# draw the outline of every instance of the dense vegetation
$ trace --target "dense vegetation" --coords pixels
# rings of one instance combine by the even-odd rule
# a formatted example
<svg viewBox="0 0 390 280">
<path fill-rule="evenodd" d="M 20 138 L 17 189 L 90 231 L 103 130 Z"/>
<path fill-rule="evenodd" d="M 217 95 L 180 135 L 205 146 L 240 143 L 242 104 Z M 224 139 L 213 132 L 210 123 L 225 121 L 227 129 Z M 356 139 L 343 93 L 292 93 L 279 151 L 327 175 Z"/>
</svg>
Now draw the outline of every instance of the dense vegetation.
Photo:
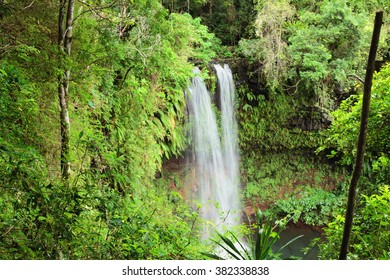
<svg viewBox="0 0 390 280">
<path fill-rule="evenodd" d="M 201 67 L 209 83 L 216 81 L 208 67 L 212 61 L 228 61 L 236 74 L 237 81 L 239 133 L 242 163 L 241 169 L 242 197 L 247 206 L 265 208 L 275 217 L 291 217 L 292 221 L 325 227 L 325 235 L 331 242 L 319 245 L 321 258 L 337 258 L 341 236 L 349 178 L 355 157 L 362 98 L 362 86 L 358 78 L 363 77 L 368 53 L 374 13 L 379 8 L 386 12 L 377 59 L 377 73 L 374 80 L 364 171 L 361 179 L 350 257 L 358 259 L 390 259 L 389 241 L 390 129 L 390 48 L 388 11 L 390 4 L 388 0 L 365 1 L 361 0 L 323 1 L 267 0 L 250 1 L 238 0 L 102 0 L 14 1 L 0 0 L 0 259 L 198 259 L 213 246 L 200 240 L 202 223 L 195 208 L 186 199 L 182 177 L 163 170 L 164 163 L 181 156 L 187 148 L 185 99 L 183 92 L 193 74 L 194 65 Z"/>
<path fill-rule="evenodd" d="M 57 28 L 59 2 L 41 1 L 29 5 L 28 1 L 1 1 L 1 69 L 0 73 L 1 91 L 0 161 L 1 195 L 1 258 L 195 258 L 198 252 L 191 247 L 199 245 L 194 225 L 197 215 L 185 205 L 180 196 L 154 181 L 155 174 L 160 169 L 163 160 L 179 153 L 186 146 L 183 131 L 184 101 L 183 91 L 192 73 L 193 65 L 188 61 L 193 59 L 206 64 L 214 54 L 212 47 L 215 39 L 199 21 L 186 14 L 171 14 L 157 1 L 76 1 L 73 28 L 72 50 L 70 58 L 57 43 Z M 60 113 L 58 109 L 57 89 L 64 69 L 70 72 L 68 104 L 70 122 L 69 149 L 66 160 L 71 164 L 70 178 L 61 178 L 59 159 L 63 143 L 60 137 Z"/>
</svg>

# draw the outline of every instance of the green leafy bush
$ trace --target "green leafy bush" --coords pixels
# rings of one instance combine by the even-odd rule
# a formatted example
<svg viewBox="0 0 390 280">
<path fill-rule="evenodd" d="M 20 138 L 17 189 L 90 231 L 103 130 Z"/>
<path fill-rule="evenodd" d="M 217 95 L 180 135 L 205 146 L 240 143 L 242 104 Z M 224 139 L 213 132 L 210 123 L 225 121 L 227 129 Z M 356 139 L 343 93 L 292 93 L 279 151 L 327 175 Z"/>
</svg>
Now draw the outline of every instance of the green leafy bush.
<svg viewBox="0 0 390 280">
<path fill-rule="evenodd" d="M 176 194 L 174 202 L 170 199 L 174 194 L 170 194 L 166 190 L 160 189 L 158 193 L 151 191 L 140 193 L 136 195 L 129 195 L 121 196 L 116 192 L 109 189 L 103 189 L 92 196 L 88 205 L 79 215 L 72 229 L 73 234 L 78 237 L 73 241 L 74 254 L 71 258 L 97 259 L 199 259 L 200 255 L 197 251 L 204 247 L 200 243 L 197 234 L 197 214 L 184 204 L 182 198 Z"/>
<path fill-rule="evenodd" d="M 139 188 L 135 194 L 121 194 L 108 186 L 100 186 L 85 178 L 80 178 L 78 185 L 72 185 L 68 188 L 64 188 L 63 184 L 53 182 L 46 185 L 42 184 L 40 178 L 45 170 L 37 159 L 32 155 L 35 165 L 24 150 L 24 157 L 18 159 L 18 165 L 4 164 L 4 158 L 0 158 L 0 174 L 5 176 L 7 172 L 13 172 L 14 180 L 1 180 L 0 213 L 1 244 L 0 255 L 1 259 L 197 259 L 202 258 L 198 251 L 207 249 L 207 244 L 202 244 L 198 235 L 198 214 L 187 206 L 180 195 L 163 187 L 153 186 L 149 188 Z"/>
<path fill-rule="evenodd" d="M 241 158 L 242 162 L 241 172 L 242 176 L 242 182 L 245 187 L 243 193 L 246 200 L 253 204 L 268 204 L 284 197 L 297 194 L 297 192 L 302 191 L 305 187 L 309 188 L 338 189 L 345 175 L 343 171 L 333 167 L 325 162 L 320 161 L 308 152 L 299 152 L 288 151 L 281 153 L 268 153 L 262 154 L 254 152 L 248 153 L 244 153 Z"/>
<path fill-rule="evenodd" d="M 308 225 L 321 226 L 327 225 L 331 220 L 335 213 L 345 202 L 344 196 L 319 188 L 306 187 L 297 194 L 285 199 L 276 200 L 271 211 L 283 216 L 291 216 L 293 222 L 296 223 L 300 221 Z"/>
<path fill-rule="evenodd" d="M 240 146 L 243 150 L 250 151 L 256 149 L 262 152 L 277 152 L 285 150 L 316 148 L 321 138 L 321 135 L 315 131 L 304 130 L 298 127 L 294 127 L 291 123 L 293 119 L 298 119 L 300 112 L 294 98 L 283 94 L 272 94 L 270 100 L 266 100 L 264 95 L 255 95 L 247 87 L 242 87 L 238 89 L 238 97 L 240 101 L 240 107 L 238 111 L 238 115 L 240 127 L 239 132 L 239 142 Z"/>
<path fill-rule="evenodd" d="M 388 137 L 390 134 L 390 128 L 389 124 L 390 120 L 390 66 L 386 65 L 380 72 L 375 75 L 373 82 L 371 103 L 368 124 L 367 142 L 366 147 L 364 169 L 364 175 L 376 180 L 375 184 L 386 183 L 390 180 L 389 164 L 390 144 Z M 342 102 L 340 108 L 332 113 L 333 121 L 331 126 L 328 131 L 328 137 L 322 146 L 317 149 L 318 152 L 331 150 L 327 157 L 337 159 L 340 164 L 348 166 L 352 166 L 356 155 L 357 142 L 360 124 L 360 119 L 362 103 L 362 94 L 353 95 L 346 100 Z"/>
<path fill-rule="evenodd" d="M 348 259 L 389 259 L 390 241 L 390 191 L 389 186 L 384 185 L 379 188 L 379 193 L 368 196 L 362 195 L 363 200 L 360 207 L 357 208 L 354 218 L 351 238 L 349 248 Z M 340 214 L 336 215 L 334 219 L 325 230 L 326 242 L 319 244 L 320 253 L 319 255 L 321 259 L 337 259 L 338 257 L 344 227 L 345 219 L 343 215 L 343 209 L 338 209 Z"/>
<path fill-rule="evenodd" d="M 335 87 L 337 83 L 342 83 L 345 88 L 352 85 L 347 81 L 347 75 L 352 69 L 356 69 L 364 57 L 355 54 L 362 51 L 365 46 L 365 40 L 364 27 L 366 18 L 364 14 L 355 13 L 346 1 L 323 1 L 319 6 L 319 11 L 314 12 L 305 10 L 300 16 L 300 20 L 291 26 L 292 35 L 289 39 L 290 43 L 288 50 L 292 63 L 290 70 L 290 76 L 296 80 L 302 85 L 301 89 L 305 90 L 306 94 L 314 94 L 319 102 L 319 106 L 329 109 L 332 107 L 332 100 L 328 91 L 332 91 Z"/>
<path fill-rule="evenodd" d="M 71 78 L 69 87 L 70 149 L 71 174 L 68 185 L 60 181 L 59 166 L 60 130 L 57 91 L 59 60 L 56 34 L 57 30 L 58 6 L 51 1 L 43 0 L 30 5 L 19 2 L 5 5 L 12 7 L 12 14 L 6 13 L 0 17 L 1 44 L 0 61 L 0 232 L 0 257 L 6 259 L 186 259 L 199 258 L 198 249 L 203 247 L 197 235 L 197 214 L 187 207 L 179 195 L 167 189 L 168 182 L 162 187 L 156 185 L 155 175 L 161 168 L 163 160 L 180 154 L 186 147 L 184 127 L 185 107 L 184 89 L 192 77 L 193 61 L 206 66 L 213 57 L 219 42 L 198 19 L 193 19 L 190 15 L 170 13 L 162 6 L 161 1 L 121 1 L 110 4 L 76 2 L 71 56 L 64 61 L 71 70 Z"/>
</svg>

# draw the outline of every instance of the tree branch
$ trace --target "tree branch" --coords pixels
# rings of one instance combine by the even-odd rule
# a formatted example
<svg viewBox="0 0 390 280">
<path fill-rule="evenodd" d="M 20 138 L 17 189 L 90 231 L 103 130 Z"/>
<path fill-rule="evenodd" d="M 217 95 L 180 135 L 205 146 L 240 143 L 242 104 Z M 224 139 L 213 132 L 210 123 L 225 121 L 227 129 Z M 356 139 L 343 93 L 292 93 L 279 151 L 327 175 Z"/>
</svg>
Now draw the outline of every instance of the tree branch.
<svg viewBox="0 0 390 280">
<path fill-rule="evenodd" d="M 354 74 L 350 74 L 346 76 L 349 77 L 353 77 L 357 79 L 357 80 L 363 84 L 364 84 L 364 83 L 363 79 L 358 76 L 359 75 Z"/>
<path fill-rule="evenodd" d="M 23 8 L 25 10 L 29 8 L 34 4 L 35 0 L 33 0 L 29 5 Z"/>
<path fill-rule="evenodd" d="M 103 19 L 111 21 L 110 20 L 110 19 L 100 14 L 99 11 L 106 9 L 108 9 L 116 5 L 118 1 L 115 1 L 108 5 L 99 7 L 95 7 L 88 3 L 81 0 L 76 0 L 83 5 L 84 5 L 89 9 L 86 11 L 82 12 L 74 18 L 74 22 L 75 21 L 84 14 L 90 12 L 94 13 L 94 14 Z"/>
</svg>

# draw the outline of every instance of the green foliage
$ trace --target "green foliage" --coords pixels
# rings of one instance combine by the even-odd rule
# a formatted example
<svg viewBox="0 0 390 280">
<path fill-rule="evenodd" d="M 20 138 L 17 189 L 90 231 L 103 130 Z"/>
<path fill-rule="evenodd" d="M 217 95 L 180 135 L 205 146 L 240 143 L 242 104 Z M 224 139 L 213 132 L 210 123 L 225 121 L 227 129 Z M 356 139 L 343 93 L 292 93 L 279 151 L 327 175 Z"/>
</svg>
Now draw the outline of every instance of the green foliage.
<svg viewBox="0 0 390 280">
<path fill-rule="evenodd" d="M 269 221 L 265 219 L 263 214 L 259 209 L 256 213 L 256 218 L 257 222 L 255 228 L 256 228 L 255 241 L 251 234 L 248 238 L 248 247 L 243 242 L 239 240 L 233 232 L 229 231 L 228 232 L 231 237 L 230 239 L 227 235 L 223 235 L 218 232 L 217 233 L 222 242 L 212 240 L 227 253 L 229 257 L 238 260 L 256 260 L 279 259 L 280 257 L 279 252 L 296 240 L 303 236 L 301 235 L 296 237 L 289 241 L 274 252 L 273 247 L 276 242 L 280 237 L 280 233 L 285 229 L 286 219 L 277 221 L 273 224 Z M 201 253 L 213 259 L 220 260 L 225 259 L 222 257 L 214 254 L 206 253 Z M 274 230 L 278 227 L 278 231 Z"/>
<path fill-rule="evenodd" d="M 369 119 L 368 122 L 368 129 L 364 169 L 364 174 L 371 177 L 379 183 L 384 183 L 389 182 L 390 178 L 388 177 L 390 148 L 388 138 L 390 132 L 389 128 L 390 96 L 389 85 L 390 87 L 390 67 L 386 65 L 379 73 L 375 75 L 372 88 L 372 94 Z M 341 107 L 332 114 L 333 120 L 332 124 L 328 131 L 328 137 L 322 146 L 318 148 L 318 152 L 331 150 L 328 157 L 338 159 L 338 162 L 343 165 L 352 166 L 356 153 L 356 149 L 360 123 L 360 119 L 362 103 L 362 94 L 353 95 L 341 103 Z"/>
<path fill-rule="evenodd" d="M 279 199 L 289 197 L 305 190 L 310 194 L 316 194 L 317 190 L 320 192 L 324 189 L 330 190 L 339 188 L 340 181 L 344 176 L 341 170 L 333 170 L 331 166 L 324 162 L 322 162 L 309 154 L 303 153 L 295 153 L 291 152 L 259 154 L 243 154 L 241 171 L 242 177 L 242 182 L 245 187 L 243 194 L 246 200 L 253 204 L 264 204 L 273 203 Z M 294 212 L 286 211 L 286 215 Z M 324 191 L 321 195 L 324 195 L 328 192 Z M 312 193 L 308 188 L 313 188 Z M 294 203 L 299 204 L 296 200 Z M 329 196 L 334 196 L 329 193 Z"/>
<path fill-rule="evenodd" d="M 39 109 L 38 105 L 34 98 L 35 85 L 31 83 L 23 72 L 23 70 L 4 62 L 0 63 L 0 93 L 2 97 L 0 101 L 0 117 L 1 121 L 0 126 L 1 135 L 8 135 L 9 138 L 13 138 L 17 142 L 23 139 L 26 141 L 36 138 L 36 135 L 31 135 L 31 125 L 37 117 Z"/>
<path fill-rule="evenodd" d="M 371 1 L 357 0 L 352 0 L 348 2 L 353 8 L 361 12 L 373 13 L 378 10 L 380 9 L 385 10 L 389 7 L 389 2 L 386 0 L 375 0 Z"/>
<path fill-rule="evenodd" d="M 276 215 L 291 217 L 293 222 L 296 223 L 300 221 L 307 225 L 322 226 L 327 225 L 338 209 L 345 204 L 345 192 L 340 193 L 336 193 L 319 188 L 308 187 L 304 187 L 301 191 L 296 194 L 291 195 L 289 198 L 277 200 L 270 210 L 272 212 L 278 214 Z"/>
<path fill-rule="evenodd" d="M 238 88 L 238 94 L 240 101 L 240 107 L 238 113 L 240 126 L 239 135 L 240 147 L 246 150 L 258 149 L 262 151 L 273 151 L 277 152 L 287 149 L 291 150 L 298 149 L 312 148 L 316 146 L 321 137 L 316 131 L 312 131 L 304 130 L 298 127 L 292 127 L 291 123 L 294 118 L 298 118 L 299 111 L 292 97 L 283 94 L 273 96 L 271 100 L 266 100 L 263 95 L 255 95 L 245 87 Z"/>
<path fill-rule="evenodd" d="M 167 157 L 178 154 L 184 147 L 183 133 L 180 129 L 180 122 L 184 115 L 184 100 L 183 89 L 187 84 L 189 78 L 192 74 L 192 66 L 187 59 L 194 59 L 206 64 L 215 54 L 212 48 L 213 36 L 207 32 L 207 28 L 199 23 L 199 19 L 193 20 L 189 15 L 171 14 L 168 19 L 163 13 L 161 17 L 152 19 L 146 15 L 134 19 L 136 26 L 132 28 L 127 35 L 126 42 L 118 44 L 118 51 L 123 54 L 124 58 L 115 58 L 113 62 L 121 66 L 115 70 L 120 81 L 120 94 L 127 95 L 131 93 L 136 97 L 141 105 L 145 106 L 145 100 L 157 99 L 154 103 L 150 102 L 145 110 L 151 124 L 155 125 L 161 131 L 157 137 L 163 150 Z M 140 5 L 139 14 L 151 8 Z M 174 28 L 178 25 L 182 28 Z M 114 72 L 110 75 L 115 77 Z M 161 130 L 166 131 L 163 135 Z M 141 94 L 133 91 L 139 91 Z"/>
<path fill-rule="evenodd" d="M 180 195 L 169 192 L 161 188 L 155 191 L 144 191 L 136 195 L 127 195 L 123 196 L 109 189 L 103 189 L 92 194 L 84 193 L 83 197 L 91 196 L 88 206 L 78 217 L 76 226 L 71 229 L 78 238 L 74 240 L 76 249 L 74 257 L 92 259 L 191 259 L 200 257 L 194 248 L 201 248 L 198 239 L 194 225 L 197 219 L 197 213 L 193 212 L 184 204 Z M 170 200 L 173 196 L 177 197 L 174 202 Z"/>
<path fill-rule="evenodd" d="M 81 81 L 73 95 L 78 108 L 73 113 L 76 126 L 73 132 L 73 143 L 78 149 L 76 161 L 84 166 L 78 168 L 84 170 L 91 166 L 116 188 L 123 189 L 144 184 L 150 184 L 156 171 L 160 169 L 163 158 L 168 158 L 179 155 L 186 145 L 183 126 L 185 102 L 183 92 L 192 74 L 193 65 L 187 61 L 194 60 L 206 64 L 215 56 L 214 47 L 217 42 L 198 19 L 194 19 L 188 14 L 170 14 L 156 1 L 138 2 L 131 6 L 129 14 L 122 18 L 114 18 L 116 21 L 99 21 L 92 17 L 79 18 L 77 33 L 81 41 L 74 44 L 82 50 L 75 54 L 75 61 L 90 61 L 87 72 L 83 64 L 79 65 L 81 75 L 76 82 Z M 127 24 L 122 33 L 118 34 L 116 23 Z M 86 30 L 96 30 L 97 37 L 92 40 Z M 82 141 L 78 141 L 78 136 L 82 131 L 85 136 Z M 85 114 L 89 116 L 90 124 L 85 124 Z"/>
<path fill-rule="evenodd" d="M 182 0 L 164 0 L 162 2 L 164 6 L 168 7 L 171 12 L 177 12 L 182 13 L 186 12 L 197 18 L 198 17 L 202 19 L 203 24 L 207 25 L 214 34 L 226 45 L 235 45 L 239 39 L 250 34 L 251 30 L 250 24 L 255 15 L 254 12 L 254 5 L 252 1 L 238 0 L 198 0 L 194 1 Z"/>
<path fill-rule="evenodd" d="M 66 198 L 70 195 L 66 189 L 62 189 L 57 185 L 49 184 L 45 186 L 42 178 L 46 178 L 49 173 L 41 155 L 34 148 L 23 146 L 18 146 L 7 143 L 4 139 L 0 139 L 1 156 L 0 161 L 1 195 L 0 199 L 1 211 L 0 219 L 1 237 L 0 256 L 4 259 L 37 259 L 58 257 L 64 243 L 70 236 L 66 225 L 70 225 L 72 217 L 68 210 L 76 204 Z"/>
<path fill-rule="evenodd" d="M 186 259 L 201 258 L 196 252 L 203 247 L 199 242 L 196 232 L 195 223 L 197 219 L 197 213 L 191 211 L 183 202 L 179 195 L 160 189 L 158 194 L 150 191 L 141 193 L 137 195 L 121 195 L 107 186 L 100 189 L 95 185 L 90 185 L 82 189 L 65 189 L 61 184 L 35 185 L 30 184 L 22 190 L 15 187 L 2 189 L 0 224 L 2 230 L 0 254 L 3 259 Z M 173 196 L 177 196 L 173 203 L 170 199 Z"/>
<path fill-rule="evenodd" d="M 199 241 L 197 233 L 197 213 L 192 211 L 184 202 L 180 195 L 161 186 L 153 186 L 146 188 L 139 186 L 134 194 L 122 194 L 107 185 L 99 185 L 102 180 L 90 171 L 81 173 L 69 188 L 65 188 L 62 184 L 54 182 L 45 183 L 42 178 L 47 178 L 48 171 L 41 155 L 35 150 L 24 146 L 20 147 L 7 143 L 0 139 L 0 182 L 1 190 L 0 205 L 1 211 L 0 218 L 1 240 L 0 253 L 1 259 L 186 259 L 201 258 L 196 252 L 204 247 Z"/>
<path fill-rule="evenodd" d="M 284 79 L 288 71 L 287 67 L 286 52 L 287 43 L 285 37 L 286 28 L 285 27 L 286 23 L 292 19 L 295 13 L 295 8 L 286 0 L 271 1 L 267 0 L 263 0 L 257 2 L 257 9 L 258 11 L 255 23 L 256 35 L 259 38 L 258 47 L 254 53 L 249 55 L 258 58 L 263 64 L 263 68 L 262 70 L 265 74 L 267 83 L 271 85 L 276 81 L 280 81 Z M 260 53 L 260 57 L 255 54 L 255 52 Z"/>
<path fill-rule="evenodd" d="M 217 55 L 232 56 L 233 51 L 219 42 L 235 45 L 242 36 L 249 38 L 254 34 L 250 23 L 256 17 L 253 1 L 212 0 L 178 1 L 76 1 L 71 57 L 64 58 L 57 46 L 58 3 L 51 1 L 23 1 L 0 1 L 0 172 L 0 257 L 6 259 L 189 259 L 200 258 L 198 251 L 207 250 L 199 240 L 197 214 L 187 207 L 178 193 L 167 188 L 169 182 L 156 182 L 155 175 L 160 169 L 164 160 L 180 155 L 186 146 L 184 125 L 185 103 L 183 91 L 192 75 L 193 63 L 206 67 Z M 293 122 L 297 118 L 323 119 L 322 110 L 306 110 L 314 104 L 305 96 L 313 97 L 317 107 L 326 107 L 325 89 L 332 89 L 335 84 L 343 84 L 348 70 L 358 74 L 364 39 L 364 13 L 383 1 L 367 4 L 360 1 L 324 1 L 314 5 L 312 1 L 290 1 L 290 6 L 276 6 L 282 12 L 276 23 L 277 29 L 266 32 L 264 38 L 277 38 L 283 47 L 270 53 L 258 52 L 259 40 L 241 42 L 242 51 L 250 55 L 259 54 L 254 60 L 258 61 L 266 56 L 276 56 L 268 65 L 300 70 L 301 74 L 291 71 L 286 91 L 285 83 L 265 83 L 270 91 L 267 97 L 254 95 L 246 88 L 240 88 L 240 144 L 247 151 L 284 152 L 288 149 L 314 148 L 322 137 Z M 276 190 L 281 186 L 308 185 L 293 178 L 295 174 L 308 174 L 300 165 L 292 160 L 291 168 L 283 168 L 290 160 L 287 154 L 282 160 L 265 157 L 263 163 L 256 158 L 244 164 L 247 199 L 275 198 Z M 389 167 L 388 144 L 385 140 L 388 108 L 387 92 L 388 82 L 384 71 L 376 93 L 380 102 L 373 102 L 374 126 L 378 127 L 377 138 L 370 140 L 370 169 L 380 182 L 388 181 Z M 60 137 L 57 86 L 64 64 L 71 70 L 69 90 L 71 176 L 68 186 L 58 182 Z M 349 148 L 333 143 L 329 146 L 338 154 L 348 156 Z M 308 176 L 314 185 L 320 184 L 313 178 L 326 178 L 322 175 Z M 258 30 L 268 31 L 263 20 Z M 297 18 L 292 18 L 290 11 L 295 7 Z M 352 135 L 348 133 L 346 142 L 351 143 Z M 290 96 L 298 88 L 304 92 Z M 377 151 L 373 149 L 375 141 L 379 146 Z M 355 105 L 351 100 L 349 111 Z M 300 43 L 308 42 L 306 47 Z"/>
<path fill-rule="evenodd" d="M 0 165 L 1 209 L 0 222 L 1 236 L 0 257 L 7 259 L 185 259 L 199 258 L 198 250 L 203 247 L 197 235 L 197 215 L 185 205 L 180 195 L 167 189 L 168 182 L 156 186 L 155 175 L 161 168 L 163 160 L 180 154 L 187 147 L 184 132 L 185 101 L 183 91 L 192 75 L 193 61 L 206 66 L 215 55 L 220 43 L 198 19 L 194 19 L 188 14 L 169 13 L 158 1 L 117 1 L 106 5 L 102 2 L 76 2 L 71 56 L 63 60 L 57 50 L 57 30 L 58 4 L 46 0 L 36 2 L 19 1 L 8 5 L 13 13 L 1 13 L 0 22 L 0 59 Z M 68 187 L 58 182 L 60 134 L 57 89 L 60 60 L 71 69 L 69 92 L 71 167 L 72 171 Z"/>
<path fill-rule="evenodd" d="M 310 160 L 306 155 L 295 154 L 291 153 L 281 154 L 272 153 L 259 156 L 257 160 L 252 155 L 248 158 L 243 157 L 243 164 L 242 168 L 245 200 L 250 201 L 251 204 L 270 205 L 268 211 L 274 215 L 283 217 L 287 216 L 291 218 L 295 224 L 299 221 L 309 225 L 322 226 L 328 223 L 337 209 L 344 203 L 345 191 L 345 183 L 341 182 L 345 176 L 342 171 L 332 170 L 331 166 L 325 163 L 322 163 L 315 159 Z"/>
<path fill-rule="evenodd" d="M 364 14 L 355 13 L 349 6 L 347 1 L 323 1 L 318 12 L 306 11 L 302 12 L 298 21 L 290 26 L 291 34 L 289 41 L 288 53 L 291 60 L 290 73 L 290 78 L 294 80 L 298 85 L 297 90 L 302 91 L 317 104 L 323 109 L 328 110 L 333 107 L 333 100 L 330 91 L 332 91 L 337 87 L 342 87 L 345 91 L 352 85 L 347 79 L 347 75 L 362 70 L 359 66 L 365 61 L 366 57 L 361 55 L 366 47 L 367 37 L 363 31 L 366 18 Z"/>
<path fill-rule="evenodd" d="M 256 33 L 256 37 L 243 38 L 239 43 L 238 53 L 244 56 L 256 69 L 253 73 L 264 88 L 260 89 L 266 94 L 272 106 L 281 100 L 273 100 L 275 95 L 287 95 L 292 99 L 287 101 L 292 107 L 285 111 L 293 113 L 287 121 L 304 119 L 310 122 L 319 123 L 315 129 L 326 127 L 330 122 L 329 114 L 338 104 L 338 100 L 343 99 L 355 91 L 355 80 L 350 77 L 351 74 L 363 75 L 368 50 L 371 31 L 373 6 L 383 8 L 387 5 L 380 1 L 373 3 L 364 3 L 360 1 L 336 1 L 332 0 L 316 1 L 286 1 L 282 0 L 274 1 L 262 0 L 257 2 L 256 9 L 256 19 L 253 23 Z M 385 62 L 388 58 L 388 42 L 385 38 L 388 31 L 384 28 L 383 37 L 380 43 L 380 56 Z M 262 117 L 256 116 L 254 122 Z"/>
<path fill-rule="evenodd" d="M 348 257 L 351 259 L 388 259 L 390 246 L 390 225 L 389 221 L 390 209 L 390 194 L 389 187 L 385 185 L 379 188 L 379 193 L 368 196 L 362 195 L 363 202 L 361 208 L 357 208 L 354 218 L 354 224 L 352 230 L 352 234 L 349 247 L 349 252 Z M 319 244 L 321 259 L 337 259 L 340 247 L 345 219 L 341 214 L 335 216 L 334 220 L 328 226 L 325 231 L 327 242 Z M 343 213 L 341 208 L 338 213 Z"/>
</svg>

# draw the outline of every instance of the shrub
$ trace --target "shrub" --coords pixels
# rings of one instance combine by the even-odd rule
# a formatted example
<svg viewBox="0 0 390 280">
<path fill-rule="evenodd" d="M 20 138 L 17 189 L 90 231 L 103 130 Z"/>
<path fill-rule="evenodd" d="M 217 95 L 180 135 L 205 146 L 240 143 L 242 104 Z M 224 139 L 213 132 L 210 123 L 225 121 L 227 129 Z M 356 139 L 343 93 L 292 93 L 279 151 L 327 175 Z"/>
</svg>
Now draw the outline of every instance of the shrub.
<svg viewBox="0 0 390 280">
<path fill-rule="evenodd" d="M 358 208 L 354 216 L 352 232 L 349 248 L 348 259 L 389 259 L 390 239 L 390 190 L 388 185 L 379 187 L 379 193 L 370 196 L 362 195 L 362 208 Z M 337 259 L 338 257 L 345 221 L 344 215 L 338 214 L 325 230 L 326 242 L 319 244 L 320 253 L 319 256 L 322 259 Z M 337 212 L 342 213 L 341 209 Z"/>
<path fill-rule="evenodd" d="M 276 201 L 273 207 L 273 211 L 282 216 L 286 215 L 291 216 L 294 223 L 301 221 L 306 224 L 310 225 L 321 226 L 328 224 L 333 216 L 336 210 L 340 208 L 340 206 L 344 205 L 344 200 L 338 195 L 333 192 L 325 190 L 321 188 L 314 188 L 306 187 L 297 195 L 293 195 L 286 199 L 281 199 Z"/>
</svg>

